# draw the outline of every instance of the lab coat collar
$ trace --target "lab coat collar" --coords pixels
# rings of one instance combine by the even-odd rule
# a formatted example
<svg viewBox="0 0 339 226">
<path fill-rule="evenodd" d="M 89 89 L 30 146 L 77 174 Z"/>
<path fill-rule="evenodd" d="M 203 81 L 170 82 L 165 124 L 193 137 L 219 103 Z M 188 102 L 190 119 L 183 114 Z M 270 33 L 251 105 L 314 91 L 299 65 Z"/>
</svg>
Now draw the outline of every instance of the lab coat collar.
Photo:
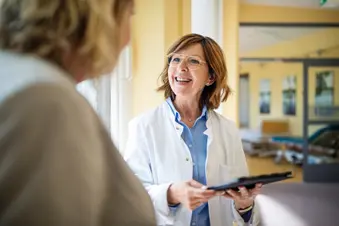
<svg viewBox="0 0 339 226">
<path fill-rule="evenodd" d="M 175 119 L 178 123 L 181 119 L 180 113 L 178 112 L 174 106 L 173 102 L 169 96 L 166 100 L 166 102 L 169 106 L 171 110 L 172 114 L 173 113 L 175 117 Z M 201 117 L 206 117 L 207 120 L 208 118 L 207 108 L 205 105 L 202 110 L 202 112 L 199 118 L 197 119 L 203 118 Z"/>
<path fill-rule="evenodd" d="M 167 114 L 170 118 L 173 125 L 176 130 L 178 135 L 181 137 L 184 128 L 183 127 L 180 123 L 178 123 L 180 120 L 180 115 L 178 111 L 176 110 L 170 97 L 166 99 L 165 103 L 165 107 Z M 213 123 L 212 122 L 214 118 L 214 111 L 212 110 L 208 111 L 206 106 L 204 106 L 202 113 L 203 114 L 199 117 L 205 116 L 207 120 L 206 121 L 206 125 L 207 129 L 203 132 L 208 138 L 207 143 L 207 147 L 209 147 L 213 139 L 212 125 Z"/>
<path fill-rule="evenodd" d="M 166 114 L 169 118 L 171 123 L 175 129 L 180 138 L 183 131 L 183 126 L 176 121 L 176 116 L 177 118 L 176 112 L 173 110 L 176 108 L 172 108 L 171 105 L 172 103 L 166 100 L 164 104 L 163 104 L 165 111 Z"/>
</svg>

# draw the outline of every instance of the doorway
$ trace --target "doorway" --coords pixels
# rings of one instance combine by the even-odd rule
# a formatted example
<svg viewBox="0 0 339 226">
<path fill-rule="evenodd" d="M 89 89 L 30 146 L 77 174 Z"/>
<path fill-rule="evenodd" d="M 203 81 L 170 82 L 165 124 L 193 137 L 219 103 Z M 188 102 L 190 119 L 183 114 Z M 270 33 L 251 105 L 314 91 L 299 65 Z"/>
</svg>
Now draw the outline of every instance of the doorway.
<svg viewBox="0 0 339 226">
<path fill-rule="evenodd" d="M 320 182 L 324 183 L 335 182 L 339 182 L 339 95 L 339 58 L 333 58 L 331 59 L 308 59 L 304 61 L 304 92 L 303 101 L 304 105 L 303 128 L 303 135 L 304 173 L 303 177 L 305 182 Z M 315 153 L 314 147 L 321 147 L 321 150 Z M 319 159 L 321 156 L 321 161 L 314 161 Z M 314 87 L 314 89 L 309 89 L 309 87 Z M 333 152 L 328 153 L 329 149 Z"/>
<path fill-rule="evenodd" d="M 240 127 L 243 128 L 249 128 L 249 120 L 250 115 L 249 114 L 250 110 L 250 106 L 249 85 L 249 74 L 242 74 L 240 75 L 239 88 L 239 119 Z"/>
</svg>

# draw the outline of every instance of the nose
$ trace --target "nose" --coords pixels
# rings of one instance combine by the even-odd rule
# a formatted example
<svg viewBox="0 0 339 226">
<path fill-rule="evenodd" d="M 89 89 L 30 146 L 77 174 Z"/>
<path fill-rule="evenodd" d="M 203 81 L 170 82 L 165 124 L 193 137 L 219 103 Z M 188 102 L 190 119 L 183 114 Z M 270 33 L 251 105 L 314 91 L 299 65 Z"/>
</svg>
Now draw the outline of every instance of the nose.
<svg viewBox="0 0 339 226">
<path fill-rule="evenodd" d="M 182 60 L 178 66 L 179 71 L 188 71 L 187 63 L 186 60 Z"/>
</svg>

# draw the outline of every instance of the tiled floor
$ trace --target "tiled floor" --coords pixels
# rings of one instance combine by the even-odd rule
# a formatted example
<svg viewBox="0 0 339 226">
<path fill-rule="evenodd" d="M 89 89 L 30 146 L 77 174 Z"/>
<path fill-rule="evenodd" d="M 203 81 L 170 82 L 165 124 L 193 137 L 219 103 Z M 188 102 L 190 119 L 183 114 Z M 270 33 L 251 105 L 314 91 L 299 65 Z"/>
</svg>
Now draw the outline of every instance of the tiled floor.
<svg viewBox="0 0 339 226">
<path fill-rule="evenodd" d="M 273 158 L 269 157 L 262 158 L 253 156 L 246 156 L 251 176 L 252 175 L 267 174 L 271 173 L 287 171 L 293 171 L 294 175 L 295 175 L 294 178 L 284 181 L 285 182 L 301 182 L 302 180 L 302 168 L 297 166 L 295 167 L 288 163 L 282 162 L 278 164 L 274 162 Z"/>
</svg>

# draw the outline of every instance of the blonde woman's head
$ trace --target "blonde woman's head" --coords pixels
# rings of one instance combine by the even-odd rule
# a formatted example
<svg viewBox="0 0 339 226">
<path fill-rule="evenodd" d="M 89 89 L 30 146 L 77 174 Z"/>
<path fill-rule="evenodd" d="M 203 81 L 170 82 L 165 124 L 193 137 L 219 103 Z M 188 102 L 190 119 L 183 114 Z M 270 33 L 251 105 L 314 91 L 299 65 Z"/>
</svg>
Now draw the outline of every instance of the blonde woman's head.
<svg viewBox="0 0 339 226">
<path fill-rule="evenodd" d="M 129 41 L 130 37 L 129 29 L 130 25 L 130 19 L 133 12 L 133 0 L 0 0 L 1 4 L 0 13 L 0 49 L 25 54 L 31 54 L 42 58 L 58 65 L 68 71 L 74 76 L 90 76 L 94 77 L 112 71 L 116 63 L 120 52 Z"/>
</svg>

